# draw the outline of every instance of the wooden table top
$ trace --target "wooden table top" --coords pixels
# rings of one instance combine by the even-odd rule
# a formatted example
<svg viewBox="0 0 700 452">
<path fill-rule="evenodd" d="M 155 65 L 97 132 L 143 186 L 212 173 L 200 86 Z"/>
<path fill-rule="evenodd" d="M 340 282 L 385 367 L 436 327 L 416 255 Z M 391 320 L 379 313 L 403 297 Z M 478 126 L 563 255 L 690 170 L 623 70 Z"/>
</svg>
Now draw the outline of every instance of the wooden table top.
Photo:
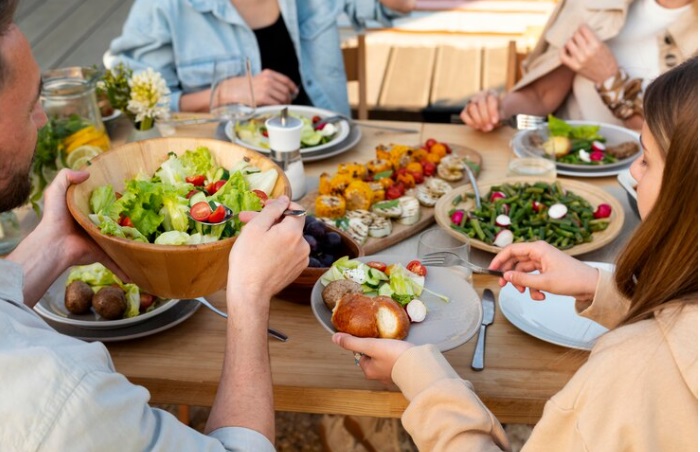
<svg viewBox="0 0 700 452">
<path fill-rule="evenodd" d="M 308 303 L 309 290 L 279 294 L 272 302 L 270 326 L 290 335 L 289 341 L 284 343 L 271 339 L 269 343 L 274 387 L 275 408 L 282 411 L 345 414 L 386 417 L 399 417 L 408 404 L 397 388 L 366 380 L 359 368 L 355 366 L 352 354 L 332 344 L 330 335 L 316 320 Z M 587 353 L 556 346 L 527 335 L 510 324 L 497 309 L 495 323 L 487 331 L 485 370 L 475 373 L 470 366 L 476 338 L 445 354 L 460 376 L 473 382 L 478 395 L 503 423 L 535 423 L 540 418 L 545 401 L 562 388 L 587 357 Z M 200 309 L 190 319 L 167 331 L 145 338 L 107 344 L 117 369 L 134 383 L 145 386 L 151 393 L 153 403 L 168 403 L 210 406 L 215 396 L 222 366 L 226 323 L 207 309 Z M 353 150 L 327 160 L 305 164 L 309 188 L 314 188 L 320 173 L 334 168 L 340 161 L 366 161 L 373 157 L 375 144 L 391 142 L 413 144 L 431 137 L 447 142 L 460 144 L 478 150 L 485 159 L 480 181 L 503 177 L 510 154 L 508 143 L 513 131 L 505 129 L 489 134 L 476 133 L 464 126 L 444 124 L 386 123 L 403 127 L 416 127 L 420 134 L 391 134 L 364 127 L 362 140 Z M 638 222 L 627 202 L 625 193 L 614 177 L 581 180 L 603 188 L 614 195 L 625 207 L 625 224 L 619 237 L 605 248 L 579 257 L 583 260 L 610 262 Z M 416 251 L 416 238 L 413 237 L 382 252 L 412 257 Z M 215 136 L 215 125 L 178 128 L 177 135 Z M 498 295 L 499 289 L 495 278 L 475 274 L 473 281 L 478 294 L 488 286 Z M 472 257 L 476 262 L 487 263 L 493 255 L 473 249 Z M 223 291 L 207 298 L 220 308 L 225 309 L 225 295 Z"/>
</svg>

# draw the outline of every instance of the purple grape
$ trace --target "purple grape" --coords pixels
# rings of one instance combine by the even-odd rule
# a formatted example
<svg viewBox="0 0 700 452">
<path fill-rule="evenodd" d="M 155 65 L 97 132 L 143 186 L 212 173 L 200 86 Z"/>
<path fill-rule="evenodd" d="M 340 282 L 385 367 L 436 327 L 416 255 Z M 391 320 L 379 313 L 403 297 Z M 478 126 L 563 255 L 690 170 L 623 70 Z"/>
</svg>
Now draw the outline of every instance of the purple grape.
<svg viewBox="0 0 700 452">
<path fill-rule="evenodd" d="M 318 259 L 314 257 L 310 257 L 309 263 L 308 267 L 315 268 L 319 268 L 324 267 Z"/>
<path fill-rule="evenodd" d="M 302 237 L 306 240 L 310 247 L 310 251 L 311 255 L 313 255 L 318 251 L 319 245 L 317 239 L 310 235 L 306 234 Z"/>
<path fill-rule="evenodd" d="M 316 221 L 309 224 L 306 229 L 305 233 L 314 237 L 319 240 L 323 240 L 326 235 L 326 229 L 323 223 L 319 221 Z"/>
<path fill-rule="evenodd" d="M 318 258 L 319 262 L 320 261 L 322 267 L 330 267 L 336 259 L 335 258 L 332 254 L 319 253 Z"/>
<path fill-rule="evenodd" d="M 342 242 L 341 237 L 337 232 L 331 231 L 326 234 L 324 246 L 324 249 L 328 251 L 334 251 L 338 250 Z"/>
<path fill-rule="evenodd" d="M 304 232 L 306 232 L 307 227 L 312 223 L 318 221 L 314 216 L 308 215 L 304 217 L 306 218 L 305 219 Z"/>
</svg>

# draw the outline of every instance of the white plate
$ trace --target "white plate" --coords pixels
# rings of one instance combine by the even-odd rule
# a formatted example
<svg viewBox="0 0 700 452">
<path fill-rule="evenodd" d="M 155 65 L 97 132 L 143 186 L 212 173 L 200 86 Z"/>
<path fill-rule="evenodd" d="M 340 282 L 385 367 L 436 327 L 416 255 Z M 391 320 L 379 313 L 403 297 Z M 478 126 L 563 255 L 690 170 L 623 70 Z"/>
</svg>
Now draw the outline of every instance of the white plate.
<svg viewBox="0 0 700 452">
<path fill-rule="evenodd" d="M 108 320 L 104 319 L 92 311 L 86 314 L 82 314 L 78 315 L 70 313 L 65 307 L 65 283 L 69 273 L 67 271 L 52 284 L 47 292 L 40 300 L 34 308 L 41 316 L 57 323 L 79 327 L 86 329 L 93 329 L 120 328 L 130 326 L 144 321 L 157 316 L 176 306 L 178 300 L 171 299 L 162 301 L 152 310 L 134 317 L 115 320 Z"/>
<path fill-rule="evenodd" d="M 515 326 L 524 332 L 544 341 L 554 344 L 575 349 L 590 350 L 599 336 L 609 330 L 599 324 L 577 314 L 575 308 L 575 301 L 573 297 L 557 295 L 546 293 L 545 301 L 535 301 L 530 298 L 528 290 L 521 295 L 512 285 L 508 284 L 501 289 L 499 296 L 499 307 L 504 316 Z M 608 271 L 614 271 L 614 266 L 608 263 L 591 262 L 585 262 L 590 265 Z"/>
<path fill-rule="evenodd" d="M 120 328 L 112 329 L 104 328 L 100 329 L 88 328 L 56 322 L 52 320 L 46 319 L 47 324 L 48 324 L 60 333 L 80 339 L 88 341 L 113 342 L 140 338 L 158 333 L 174 327 L 183 322 L 193 315 L 201 305 L 199 301 L 188 299 L 184 299 L 178 301 L 173 307 L 160 315 L 145 320 L 145 321 Z"/>
<path fill-rule="evenodd" d="M 451 302 L 445 302 L 427 292 L 423 293 L 420 298 L 425 304 L 428 310 L 427 318 L 422 323 L 412 323 L 408 335 L 405 340 L 417 345 L 434 344 L 443 352 L 457 347 L 465 343 L 478 331 L 482 317 L 482 307 L 479 297 L 472 287 L 457 271 L 440 267 L 429 267 L 425 283 L 425 288 L 448 297 Z M 331 312 L 324 303 L 321 296 L 323 288 L 320 278 L 313 287 L 311 295 L 311 306 L 314 314 L 323 327 L 332 334 L 336 332 L 331 321 Z M 363 256 L 357 259 L 364 262 L 379 261 L 389 264 L 396 263 L 407 264 L 411 259 L 387 255 Z"/>
<path fill-rule="evenodd" d="M 557 174 L 579 177 L 604 177 L 617 175 L 621 171 L 629 167 L 636 158 L 642 153 L 641 145 L 637 154 L 607 165 L 576 165 L 557 162 Z M 566 122 L 572 125 L 596 125 L 600 127 L 599 131 L 602 136 L 606 138 L 606 145 L 616 145 L 628 141 L 632 141 L 639 142 L 639 134 L 632 130 L 611 124 L 589 121 L 570 120 Z M 528 152 L 528 148 L 532 149 L 528 142 L 528 136 L 533 133 L 542 133 L 546 135 L 548 130 L 546 125 L 536 130 L 523 130 L 516 133 L 509 144 L 516 156 L 521 157 L 530 155 L 532 151 Z"/>
<path fill-rule="evenodd" d="M 265 115 L 278 114 L 284 107 L 288 108 L 290 114 L 294 114 L 307 117 L 310 119 L 314 116 L 319 116 L 322 118 L 338 115 L 331 111 L 308 106 L 286 105 L 275 105 L 273 106 L 267 106 L 256 109 L 255 117 Z M 350 124 L 346 120 L 341 120 L 335 124 L 339 129 L 335 136 L 331 141 L 320 145 L 303 148 L 299 152 L 303 155 L 313 153 L 331 148 L 343 142 L 348 136 L 350 132 Z M 241 146 L 263 153 L 270 153 L 269 148 L 260 146 L 241 139 L 235 134 L 233 121 L 229 121 L 225 127 L 225 134 L 231 141 Z"/>
<path fill-rule="evenodd" d="M 311 153 L 302 153 L 302 162 L 311 162 L 321 160 L 347 152 L 355 147 L 362 137 L 362 133 L 360 127 L 354 126 L 350 128 L 350 133 L 346 140 L 330 148 L 324 150 Z"/>
<path fill-rule="evenodd" d="M 118 109 L 114 109 L 111 115 L 103 116 L 101 118 L 103 122 L 105 122 L 113 120 L 117 118 L 122 115 L 122 111 Z"/>
<path fill-rule="evenodd" d="M 637 183 L 635 179 L 633 178 L 629 169 L 626 169 L 618 173 L 617 178 L 619 184 L 623 187 L 627 194 L 629 203 L 635 213 L 639 216 L 637 201 L 637 193 L 636 189 Z"/>
</svg>

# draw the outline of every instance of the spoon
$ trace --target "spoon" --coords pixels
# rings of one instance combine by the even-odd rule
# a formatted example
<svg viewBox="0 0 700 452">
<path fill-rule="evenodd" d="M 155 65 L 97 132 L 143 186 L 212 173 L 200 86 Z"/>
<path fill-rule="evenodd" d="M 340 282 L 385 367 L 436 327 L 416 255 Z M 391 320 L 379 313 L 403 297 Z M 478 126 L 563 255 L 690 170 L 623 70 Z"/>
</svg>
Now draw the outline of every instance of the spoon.
<svg viewBox="0 0 700 452">
<path fill-rule="evenodd" d="M 232 210 L 226 206 L 216 201 L 208 201 L 212 212 L 218 208 L 219 206 L 223 206 L 225 212 L 224 216 L 222 220 L 217 222 L 212 222 L 204 220 L 198 220 L 192 217 L 189 210 L 187 213 L 187 216 L 194 221 L 206 225 L 217 225 L 225 223 L 231 219 L 234 214 Z M 287 209 L 281 214 L 284 216 L 289 216 L 298 217 L 305 216 L 308 212 L 304 210 Z"/>
<path fill-rule="evenodd" d="M 197 298 L 192 300 L 194 300 L 205 306 L 212 311 L 222 317 L 228 318 L 228 314 L 224 312 L 215 307 L 209 302 L 204 298 Z M 268 328 L 268 335 L 277 339 L 285 343 L 288 339 L 288 336 L 283 333 L 273 329 Z"/>
</svg>

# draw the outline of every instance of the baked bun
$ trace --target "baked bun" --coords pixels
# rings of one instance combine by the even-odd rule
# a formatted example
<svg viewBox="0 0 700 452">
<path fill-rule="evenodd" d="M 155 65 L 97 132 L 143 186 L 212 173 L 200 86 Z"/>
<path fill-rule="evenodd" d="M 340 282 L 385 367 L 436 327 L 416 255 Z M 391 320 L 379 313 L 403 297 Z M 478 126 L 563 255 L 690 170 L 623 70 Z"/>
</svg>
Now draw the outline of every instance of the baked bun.
<svg viewBox="0 0 700 452">
<path fill-rule="evenodd" d="M 346 294 L 340 298 L 333 311 L 331 320 L 336 330 L 360 337 L 403 339 L 407 336 L 410 326 L 410 321 L 404 309 L 389 297 L 380 296 L 376 297 L 370 297 L 358 294 Z"/>
<path fill-rule="evenodd" d="M 322 298 L 327 307 L 332 311 L 339 300 L 346 294 L 363 294 L 362 286 L 356 282 L 348 279 L 343 279 L 330 282 L 322 291 Z"/>
</svg>

